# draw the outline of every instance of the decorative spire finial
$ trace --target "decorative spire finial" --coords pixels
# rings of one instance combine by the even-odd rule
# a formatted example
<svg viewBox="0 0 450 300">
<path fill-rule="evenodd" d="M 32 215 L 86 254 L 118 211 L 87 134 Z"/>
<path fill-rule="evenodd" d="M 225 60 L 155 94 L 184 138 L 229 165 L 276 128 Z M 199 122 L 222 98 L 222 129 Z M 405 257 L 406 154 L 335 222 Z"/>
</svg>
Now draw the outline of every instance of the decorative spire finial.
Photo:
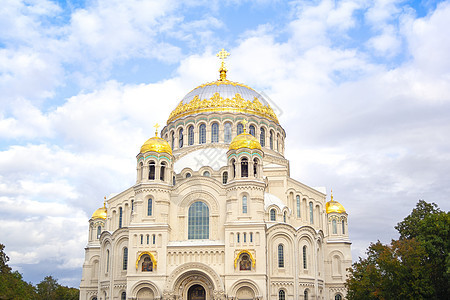
<svg viewBox="0 0 450 300">
<path fill-rule="evenodd" d="M 157 123 L 154 125 L 155 129 L 155 135 L 157 138 L 158 134 L 158 128 L 161 126 Z"/>
<path fill-rule="evenodd" d="M 104 208 L 106 208 L 106 196 L 104 196 Z"/>
<path fill-rule="evenodd" d="M 227 70 L 225 67 L 225 66 L 224 62 L 227 57 L 230 56 L 230 52 L 229 54 L 223 47 L 222 50 L 219 52 L 218 52 L 216 56 L 220 59 L 222 60 L 221 63 L 221 68 L 219 69 L 220 75 L 220 81 L 225 81 L 226 79 L 226 74 Z"/>
<path fill-rule="evenodd" d="M 243 132 L 246 133 L 246 124 L 249 122 L 245 119 L 241 122 L 243 125 Z"/>
<path fill-rule="evenodd" d="M 331 201 L 333 201 L 333 193 L 331 188 Z"/>
</svg>

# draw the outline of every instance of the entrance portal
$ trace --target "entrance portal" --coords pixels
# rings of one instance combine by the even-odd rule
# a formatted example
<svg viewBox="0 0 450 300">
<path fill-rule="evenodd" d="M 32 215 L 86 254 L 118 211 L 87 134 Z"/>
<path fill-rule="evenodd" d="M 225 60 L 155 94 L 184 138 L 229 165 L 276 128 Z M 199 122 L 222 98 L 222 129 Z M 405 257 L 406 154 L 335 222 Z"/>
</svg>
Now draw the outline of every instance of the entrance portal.
<svg viewBox="0 0 450 300">
<path fill-rule="evenodd" d="M 188 300 L 206 300 L 206 292 L 203 286 L 196 284 L 189 288 L 188 293 Z"/>
</svg>

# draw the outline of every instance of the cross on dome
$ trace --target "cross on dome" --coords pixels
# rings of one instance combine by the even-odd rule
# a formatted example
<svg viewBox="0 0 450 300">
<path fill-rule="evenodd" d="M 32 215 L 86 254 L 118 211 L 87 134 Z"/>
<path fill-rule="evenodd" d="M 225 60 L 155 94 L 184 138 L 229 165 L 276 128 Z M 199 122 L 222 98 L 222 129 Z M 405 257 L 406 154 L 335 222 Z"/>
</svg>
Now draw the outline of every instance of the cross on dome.
<svg viewBox="0 0 450 300">
<path fill-rule="evenodd" d="M 219 81 L 226 81 L 226 74 L 227 70 L 225 67 L 225 66 L 224 62 L 227 57 L 231 55 L 229 54 L 231 53 L 227 52 L 223 47 L 222 50 L 215 55 L 218 57 L 222 60 L 221 63 L 221 68 L 219 69 L 220 77 Z"/>
<path fill-rule="evenodd" d="M 154 125 L 155 129 L 155 136 L 158 136 L 158 128 L 161 126 L 157 123 Z"/>
</svg>

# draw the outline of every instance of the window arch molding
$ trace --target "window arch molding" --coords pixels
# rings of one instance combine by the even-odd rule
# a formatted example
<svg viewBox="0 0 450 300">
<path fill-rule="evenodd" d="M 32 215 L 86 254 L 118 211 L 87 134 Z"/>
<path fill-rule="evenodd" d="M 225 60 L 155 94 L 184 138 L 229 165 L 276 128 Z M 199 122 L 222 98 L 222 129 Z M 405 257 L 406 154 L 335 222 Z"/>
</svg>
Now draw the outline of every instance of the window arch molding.
<svg viewBox="0 0 450 300">
<path fill-rule="evenodd" d="M 145 208 L 145 217 L 154 217 L 155 213 L 155 199 L 154 195 L 150 194 L 144 198 L 145 200 L 144 204 Z"/>
</svg>

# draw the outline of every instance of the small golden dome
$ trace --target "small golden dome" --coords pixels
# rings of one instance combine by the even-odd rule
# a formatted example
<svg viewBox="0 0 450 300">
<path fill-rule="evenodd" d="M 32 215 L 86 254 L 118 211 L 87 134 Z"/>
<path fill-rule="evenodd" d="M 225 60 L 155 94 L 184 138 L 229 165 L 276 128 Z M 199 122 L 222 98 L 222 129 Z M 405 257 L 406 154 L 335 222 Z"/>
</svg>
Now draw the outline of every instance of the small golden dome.
<svg viewBox="0 0 450 300">
<path fill-rule="evenodd" d="M 346 212 L 344 207 L 343 206 L 343 205 L 338 202 L 333 200 L 333 196 L 332 191 L 331 189 L 331 200 L 326 203 L 326 212 L 327 214 L 335 212 L 338 213 L 344 213 Z"/>
<path fill-rule="evenodd" d="M 245 132 L 243 132 L 234 138 L 230 144 L 229 149 L 230 150 L 236 150 L 242 148 L 257 149 L 261 150 L 261 145 L 257 139 L 252 135 Z"/>
<path fill-rule="evenodd" d="M 107 217 L 107 212 L 106 205 L 104 202 L 104 206 L 100 208 L 97 209 L 93 214 L 91 218 L 94 219 L 99 219 L 97 218 L 104 219 L 104 221 Z"/>
<path fill-rule="evenodd" d="M 172 155 L 172 150 L 168 142 L 163 139 L 156 136 L 147 140 L 142 146 L 140 150 L 140 153 L 145 153 L 150 151 L 154 151 L 160 153 L 167 153 L 171 155 Z"/>
</svg>

